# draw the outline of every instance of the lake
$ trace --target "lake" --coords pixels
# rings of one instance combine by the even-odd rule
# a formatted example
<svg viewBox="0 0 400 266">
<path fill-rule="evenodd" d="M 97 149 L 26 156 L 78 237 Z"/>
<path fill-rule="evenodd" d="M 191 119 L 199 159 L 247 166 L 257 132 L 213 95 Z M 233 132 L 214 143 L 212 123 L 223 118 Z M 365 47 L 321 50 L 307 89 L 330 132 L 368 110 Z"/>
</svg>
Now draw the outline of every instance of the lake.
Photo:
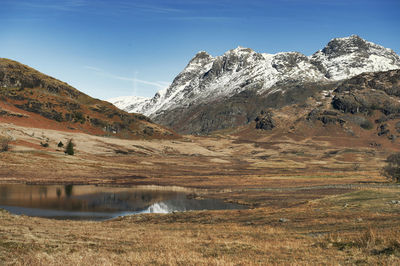
<svg viewBox="0 0 400 266">
<path fill-rule="evenodd" d="M 29 216 L 43 217 L 57 219 L 90 220 L 105 220 L 127 215 L 146 213 L 164 213 L 179 212 L 193 210 L 214 210 L 237 209 L 245 209 L 243 205 L 228 203 L 215 199 L 194 199 L 187 196 L 191 193 L 182 189 L 159 187 L 110 187 L 90 185 L 37 185 L 15 184 L 0 184 L 0 208 L 4 209 L 14 214 L 23 214 Z"/>
</svg>

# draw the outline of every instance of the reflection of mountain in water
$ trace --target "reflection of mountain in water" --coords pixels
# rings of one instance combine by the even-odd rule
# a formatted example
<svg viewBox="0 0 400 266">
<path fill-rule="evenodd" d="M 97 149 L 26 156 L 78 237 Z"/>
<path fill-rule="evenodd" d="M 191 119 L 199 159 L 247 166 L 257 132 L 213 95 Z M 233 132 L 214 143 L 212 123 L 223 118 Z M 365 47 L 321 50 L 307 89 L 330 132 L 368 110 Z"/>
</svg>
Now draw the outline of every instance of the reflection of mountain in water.
<svg viewBox="0 0 400 266">
<path fill-rule="evenodd" d="M 175 211 L 169 207 L 168 204 L 167 204 L 163 202 L 159 202 L 152 205 L 142 212 L 143 213 L 169 213 Z"/>
<path fill-rule="evenodd" d="M 142 213 L 168 213 L 176 211 L 201 210 L 234 209 L 243 209 L 241 205 L 226 203 L 220 200 L 210 199 L 200 200 L 192 199 L 188 199 L 186 194 L 182 192 L 162 190 L 148 190 L 137 188 L 121 188 L 86 186 L 69 186 L 62 190 L 62 186 L 40 186 L 16 184 L 0 184 L 0 190 L 1 194 L 0 199 L 0 207 L 16 214 L 23 214 L 31 216 L 47 217 L 61 219 L 70 219 L 103 220 L 126 215 Z"/>
<path fill-rule="evenodd" d="M 185 198 L 186 194 L 168 191 L 140 191 L 130 192 L 126 192 L 112 193 L 99 193 L 84 195 L 76 196 L 71 198 L 71 200 L 79 200 L 85 203 L 84 210 L 109 211 L 113 212 L 118 211 L 142 211 L 144 210 L 153 204 L 162 201 L 168 200 L 174 198 Z"/>
<path fill-rule="evenodd" d="M 40 185 L 10 184 L 0 184 L 0 205 L 9 205 L 9 206 L 34 208 L 69 211 L 109 212 L 126 211 L 143 211 L 154 203 L 180 197 L 185 197 L 185 194 L 181 192 L 162 190 L 149 190 L 137 188 L 124 188 L 108 187 L 86 186 L 74 186 L 70 185 L 62 186 L 49 185 L 49 186 Z"/>
<path fill-rule="evenodd" d="M 176 211 L 181 212 L 181 211 L 198 210 L 211 210 L 234 209 L 242 209 L 245 207 L 237 204 L 227 203 L 220 200 L 212 199 L 206 199 L 200 200 L 183 198 L 169 200 L 161 202 L 156 203 L 150 206 L 150 207 L 143 211 L 143 213 L 168 213 Z"/>
</svg>

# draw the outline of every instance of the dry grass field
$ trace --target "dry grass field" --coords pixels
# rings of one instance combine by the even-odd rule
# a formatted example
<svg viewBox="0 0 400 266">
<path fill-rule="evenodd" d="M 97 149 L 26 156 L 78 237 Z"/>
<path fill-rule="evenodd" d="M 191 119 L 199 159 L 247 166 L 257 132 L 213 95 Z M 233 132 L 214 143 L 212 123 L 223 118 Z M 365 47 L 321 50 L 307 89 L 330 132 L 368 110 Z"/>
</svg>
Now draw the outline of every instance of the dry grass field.
<svg viewBox="0 0 400 266">
<path fill-rule="evenodd" d="M 60 221 L 11 215 L 4 212 L 0 214 L 1 223 L 0 258 L 4 263 L 32 265 L 65 264 L 101 265 L 118 264 L 179 264 L 183 265 L 198 264 L 235 265 L 270 264 L 370 264 L 398 265 L 400 261 L 400 243 L 399 206 L 389 205 L 390 199 L 400 197 L 399 191 L 393 192 L 389 189 L 362 190 L 317 200 L 312 200 L 295 207 L 277 208 L 258 208 L 250 210 L 224 211 L 204 211 L 168 214 L 151 214 L 126 217 L 104 222 L 92 222 Z"/>
<path fill-rule="evenodd" d="M 314 138 L 280 133 L 279 137 L 249 132 L 205 137 L 187 136 L 173 140 L 125 140 L 92 136 L 76 133 L 22 127 L 10 124 L 0 124 L 0 134 L 13 138 L 10 151 L 0 153 L 0 183 L 99 184 L 124 186 L 145 185 L 177 186 L 197 188 L 194 196 L 200 198 L 217 198 L 248 205 L 247 210 L 199 211 L 165 214 L 144 214 L 124 217 L 102 222 L 64 221 L 13 215 L 4 211 L 0 212 L 0 260 L 2 264 L 43 265 L 177 264 L 184 265 L 199 264 L 228 265 L 285 264 L 293 265 L 312 264 L 372 264 L 399 265 L 400 258 L 400 187 L 382 177 L 380 171 L 387 156 L 398 148 L 389 144 L 372 145 L 376 140 L 355 139 L 332 136 Z M 59 141 L 65 143 L 72 138 L 75 145 L 76 155 L 69 156 L 56 146 Z M 50 147 L 41 147 L 40 142 L 48 142 Z"/>
</svg>

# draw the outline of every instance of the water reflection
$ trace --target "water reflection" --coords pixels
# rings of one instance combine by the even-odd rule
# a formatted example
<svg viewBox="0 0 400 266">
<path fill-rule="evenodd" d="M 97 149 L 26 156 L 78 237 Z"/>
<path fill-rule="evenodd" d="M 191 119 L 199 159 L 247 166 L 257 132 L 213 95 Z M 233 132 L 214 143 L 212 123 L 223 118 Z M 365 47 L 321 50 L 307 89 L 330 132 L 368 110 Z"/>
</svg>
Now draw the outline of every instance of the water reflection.
<svg viewBox="0 0 400 266">
<path fill-rule="evenodd" d="M 60 219 L 74 219 L 103 220 L 123 215 L 141 213 L 167 213 L 175 211 L 200 210 L 207 209 L 211 210 L 220 209 L 240 209 L 244 206 L 226 203 L 222 201 L 209 199 L 203 200 L 188 199 L 186 193 L 179 191 L 157 190 L 153 189 L 135 188 L 102 187 L 89 185 L 82 186 L 64 185 L 52 185 L 46 186 L 18 184 L 0 184 L 0 207 L 16 214 L 23 214 L 31 216 L 49 217 Z"/>
<path fill-rule="evenodd" d="M 69 184 L 71 185 L 65 185 L 64 189 L 65 191 L 65 195 L 69 198 L 72 194 L 73 185 Z"/>
</svg>

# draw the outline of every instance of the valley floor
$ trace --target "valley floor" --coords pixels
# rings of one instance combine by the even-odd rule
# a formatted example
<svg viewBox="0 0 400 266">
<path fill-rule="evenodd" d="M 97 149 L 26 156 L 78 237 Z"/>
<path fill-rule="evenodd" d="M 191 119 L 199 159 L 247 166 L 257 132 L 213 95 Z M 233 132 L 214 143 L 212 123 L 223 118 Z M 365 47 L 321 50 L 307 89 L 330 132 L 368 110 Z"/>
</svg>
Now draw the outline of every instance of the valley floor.
<svg viewBox="0 0 400 266">
<path fill-rule="evenodd" d="M 333 136 L 314 138 L 301 138 L 284 135 L 277 137 L 258 133 L 250 139 L 239 135 L 203 137 L 186 136 L 176 140 L 125 140 L 92 136 L 82 134 L 20 127 L 10 124 L 0 124 L 0 134 L 12 137 L 11 151 L 0 153 L 0 183 L 28 183 L 101 184 L 126 186 L 145 185 L 179 186 L 197 188 L 196 197 L 219 198 L 248 205 L 249 210 L 205 211 L 165 214 L 145 214 L 125 217 L 103 222 L 60 221 L 12 215 L 4 211 L 0 212 L 0 260 L 5 264 L 111 264 L 243 264 L 400 264 L 400 186 L 384 179 L 380 173 L 384 160 L 396 148 L 353 139 L 337 139 Z M 59 141 L 65 143 L 72 137 L 77 155 L 69 156 L 56 146 Z M 48 143 L 50 147 L 42 147 L 39 142 Z"/>
</svg>

